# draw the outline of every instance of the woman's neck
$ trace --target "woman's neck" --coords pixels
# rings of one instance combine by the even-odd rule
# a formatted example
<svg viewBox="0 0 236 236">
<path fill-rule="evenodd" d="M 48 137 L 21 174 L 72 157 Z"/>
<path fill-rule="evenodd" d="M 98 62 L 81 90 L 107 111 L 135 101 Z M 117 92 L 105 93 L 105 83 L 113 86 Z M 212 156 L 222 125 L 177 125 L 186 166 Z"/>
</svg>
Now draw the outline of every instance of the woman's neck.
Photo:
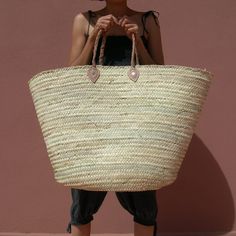
<svg viewBox="0 0 236 236">
<path fill-rule="evenodd" d="M 111 1 L 106 1 L 106 7 L 102 10 L 104 10 L 105 15 L 108 14 L 112 14 L 116 17 L 117 17 L 129 14 L 130 10 L 127 5 L 127 1 L 123 1 L 118 3 L 110 2 Z"/>
</svg>

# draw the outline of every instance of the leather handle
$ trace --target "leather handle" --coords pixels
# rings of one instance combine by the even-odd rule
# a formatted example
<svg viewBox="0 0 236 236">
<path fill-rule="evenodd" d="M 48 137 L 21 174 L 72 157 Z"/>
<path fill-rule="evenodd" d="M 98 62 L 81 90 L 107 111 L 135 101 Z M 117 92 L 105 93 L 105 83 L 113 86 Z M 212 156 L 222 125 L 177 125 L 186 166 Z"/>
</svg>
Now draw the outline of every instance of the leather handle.
<svg viewBox="0 0 236 236">
<path fill-rule="evenodd" d="M 88 70 L 87 73 L 88 78 L 94 83 L 96 82 L 100 75 L 100 73 L 99 69 L 98 69 L 95 61 L 97 49 L 98 47 L 99 38 L 101 37 L 103 31 L 101 30 L 100 29 L 96 37 L 93 49 L 93 53 L 92 64 Z M 137 80 L 139 76 L 139 72 L 135 66 L 134 57 L 137 65 L 139 65 L 139 60 L 136 45 L 135 36 L 133 32 L 132 37 L 132 44 L 131 63 L 131 67 L 128 71 L 128 73 L 127 73 L 129 78 L 134 81 L 138 81 Z M 106 34 L 104 34 L 102 38 L 102 40 L 99 57 L 99 65 L 103 65 L 104 63 L 104 52 L 106 40 Z"/>
</svg>

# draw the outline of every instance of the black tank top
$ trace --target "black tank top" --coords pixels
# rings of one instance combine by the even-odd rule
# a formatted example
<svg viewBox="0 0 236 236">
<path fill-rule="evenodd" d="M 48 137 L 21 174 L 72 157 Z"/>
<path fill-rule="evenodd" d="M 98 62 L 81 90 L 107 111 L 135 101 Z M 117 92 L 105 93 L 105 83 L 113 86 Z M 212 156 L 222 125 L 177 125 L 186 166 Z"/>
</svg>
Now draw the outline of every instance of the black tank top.
<svg viewBox="0 0 236 236">
<path fill-rule="evenodd" d="M 104 54 L 104 61 L 103 65 L 129 65 L 131 64 L 132 42 L 126 35 L 107 35 L 106 44 L 105 43 Z M 143 41 L 144 45 L 147 49 L 148 51 L 147 44 L 147 40 L 145 36 L 144 35 L 144 31 L 148 33 L 148 32 L 145 26 L 147 16 L 150 14 L 153 16 L 157 25 L 159 24 L 158 17 L 160 13 L 154 10 L 149 10 L 151 11 L 144 12 L 142 15 L 143 32 L 141 36 L 141 38 Z M 99 38 L 98 46 L 95 59 L 96 63 L 97 65 L 99 60 L 99 55 L 102 39 L 102 37 Z M 89 22 L 86 37 L 88 37 L 89 33 L 89 29 L 91 18 L 94 14 L 95 16 L 97 14 L 90 10 L 88 10 L 89 20 Z M 90 64 L 91 65 L 92 64 L 92 60 L 91 59 Z M 158 16 L 155 15 L 155 11 L 158 15 Z"/>
</svg>

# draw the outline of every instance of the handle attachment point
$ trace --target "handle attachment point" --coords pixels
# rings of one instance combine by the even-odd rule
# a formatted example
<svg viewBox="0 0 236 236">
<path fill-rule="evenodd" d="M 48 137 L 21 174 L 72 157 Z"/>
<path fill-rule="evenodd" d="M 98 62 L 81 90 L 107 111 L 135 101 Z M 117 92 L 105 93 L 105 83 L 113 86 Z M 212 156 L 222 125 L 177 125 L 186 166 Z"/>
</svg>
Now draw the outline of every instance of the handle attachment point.
<svg viewBox="0 0 236 236">
<path fill-rule="evenodd" d="M 138 81 L 136 80 L 138 79 L 140 74 L 138 69 L 134 67 L 132 67 L 128 70 L 128 74 L 127 72 L 129 78 L 134 81 Z"/>
<path fill-rule="evenodd" d="M 88 78 L 94 83 L 96 82 L 100 75 L 100 71 L 98 70 L 96 66 L 92 66 L 88 69 L 87 74 Z"/>
</svg>

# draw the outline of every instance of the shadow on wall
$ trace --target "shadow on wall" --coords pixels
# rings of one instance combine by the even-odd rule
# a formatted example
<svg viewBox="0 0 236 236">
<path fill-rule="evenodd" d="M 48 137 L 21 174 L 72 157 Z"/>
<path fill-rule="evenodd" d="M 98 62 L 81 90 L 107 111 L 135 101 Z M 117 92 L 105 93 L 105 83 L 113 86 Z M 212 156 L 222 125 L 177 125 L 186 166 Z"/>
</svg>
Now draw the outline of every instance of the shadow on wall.
<svg viewBox="0 0 236 236">
<path fill-rule="evenodd" d="M 194 134 L 176 180 L 174 183 L 157 191 L 158 213 L 157 221 L 159 225 L 159 231 L 172 232 L 212 232 L 223 231 L 227 232 L 232 230 L 235 215 L 233 198 L 228 184 L 224 175 L 215 159 L 198 137 Z"/>
</svg>

